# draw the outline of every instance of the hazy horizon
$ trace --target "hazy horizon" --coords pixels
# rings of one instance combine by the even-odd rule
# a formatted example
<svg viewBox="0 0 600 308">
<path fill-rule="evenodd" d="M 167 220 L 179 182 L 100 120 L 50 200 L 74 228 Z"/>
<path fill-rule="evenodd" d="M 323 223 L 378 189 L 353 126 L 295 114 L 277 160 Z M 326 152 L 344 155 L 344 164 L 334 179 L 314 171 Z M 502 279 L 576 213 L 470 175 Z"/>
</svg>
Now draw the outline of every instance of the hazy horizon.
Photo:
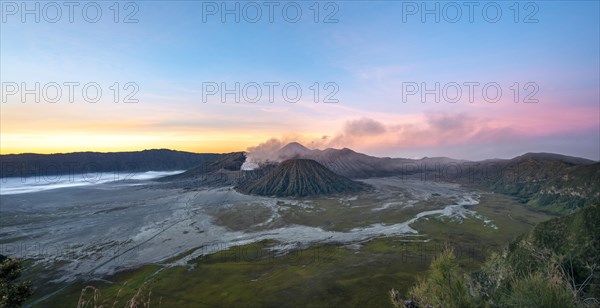
<svg viewBox="0 0 600 308">
<path fill-rule="evenodd" d="M 490 159 L 510 159 L 530 153 L 548 153 L 587 159 L 598 162 L 600 159 L 575 155 L 566 153 L 539 151 L 529 151 L 516 154 L 517 155 L 497 156 L 468 158 L 446 155 L 440 154 L 436 154 L 417 156 L 404 156 L 400 155 L 396 156 L 382 155 L 374 154 L 367 152 L 359 152 L 359 153 L 371 156 L 378 157 L 403 158 L 410 159 L 418 159 L 436 157 L 446 157 L 461 160 L 470 160 L 474 161 Z M 145 148 L 145 149 L 121 151 L 85 151 L 63 152 L 33 153 L 35 152 L 10 153 L 0 154 L 1 155 L 13 155 L 34 154 L 47 155 L 60 154 L 83 153 L 87 152 L 102 153 L 134 152 L 157 150 L 166 150 L 186 152 L 200 154 L 224 154 L 236 152 L 248 152 L 248 149 L 229 152 L 197 152 L 166 148 Z M 341 149 L 342 147 L 312 148 L 306 147 L 312 150 Z M 348 149 L 355 150 L 350 148 Z"/>
</svg>

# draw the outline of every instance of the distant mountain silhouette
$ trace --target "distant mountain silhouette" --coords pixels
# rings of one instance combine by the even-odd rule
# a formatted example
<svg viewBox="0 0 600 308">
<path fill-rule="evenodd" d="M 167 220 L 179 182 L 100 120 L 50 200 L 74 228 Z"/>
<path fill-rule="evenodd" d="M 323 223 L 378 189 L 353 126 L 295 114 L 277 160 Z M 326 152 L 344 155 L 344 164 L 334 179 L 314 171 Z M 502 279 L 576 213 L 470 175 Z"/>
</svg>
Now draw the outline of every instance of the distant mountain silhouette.
<svg viewBox="0 0 600 308">
<path fill-rule="evenodd" d="M 309 155 L 313 152 L 309 149 L 297 142 L 293 142 L 286 145 L 277 151 L 277 156 L 282 159 L 285 160 L 293 158 L 298 157 Z"/>
<path fill-rule="evenodd" d="M 416 168 L 408 168 L 407 165 L 413 165 L 425 166 L 425 168 L 434 168 L 434 165 L 439 164 L 459 163 L 464 161 L 444 157 L 426 158 L 417 160 L 402 158 L 376 157 L 356 152 L 348 148 L 338 149 L 329 148 L 324 150 L 311 150 L 296 142 L 292 142 L 281 148 L 272 156 L 278 161 L 282 161 L 296 158 L 311 159 L 318 162 L 332 171 L 340 175 L 350 178 L 363 178 L 378 177 L 398 175 L 404 173 L 409 169 L 413 170 Z"/>
<path fill-rule="evenodd" d="M 356 182 L 332 172 L 325 167 L 314 160 L 304 159 L 290 159 L 281 163 L 266 175 L 253 182 L 243 183 L 238 186 L 237 190 L 243 193 L 267 196 L 292 197 L 300 197 L 325 195 L 354 192 L 365 190 L 368 186 L 364 184 Z"/>
<path fill-rule="evenodd" d="M 522 155 L 509 159 L 488 159 L 480 161 L 480 163 L 486 163 L 513 164 L 518 162 L 529 161 L 550 161 L 561 162 L 570 165 L 587 165 L 597 163 L 596 161 L 591 160 L 583 158 L 570 156 L 559 154 L 542 152 L 538 153 L 529 152 Z"/>
<path fill-rule="evenodd" d="M 585 165 L 597 163 L 595 161 L 583 158 L 576 157 L 558 154 L 540 152 L 542 153 L 534 153 L 530 152 L 523 155 L 510 159 L 513 161 L 526 160 L 531 159 L 536 160 L 558 161 L 569 164 L 574 165 Z"/>
<path fill-rule="evenodd" d="M 47 176 L 65 174 L 95 172 L 133 172 L 179 170 L 185 170 L 209 161 L 213 161 L 221 156 L 220 154 L 202 154 L 162 149 L 154 149 L 132 152 L 115 152 L 111 153 L 89 152 L 83 152 L 52 154 L 18 154 L 0 155 L 0 177 Z"/>
</svg>

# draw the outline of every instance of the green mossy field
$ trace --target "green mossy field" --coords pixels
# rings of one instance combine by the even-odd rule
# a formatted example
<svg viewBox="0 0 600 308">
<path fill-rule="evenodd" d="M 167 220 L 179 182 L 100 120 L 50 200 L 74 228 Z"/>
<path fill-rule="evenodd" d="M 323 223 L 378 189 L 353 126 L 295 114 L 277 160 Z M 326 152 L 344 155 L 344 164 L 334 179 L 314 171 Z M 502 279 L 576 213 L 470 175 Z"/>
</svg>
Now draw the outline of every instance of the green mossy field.
<svg viewBox="0 0 600 308">
<path fill-rule="evenodd" d="M 43 302 L 40 307 L 53 307 L 76 306 L 84 288 L 89 285 L 98 289 L 96 304 L 123 306 L 139 290 L 152 307 L 175 307 L 192 305 L 199 307 L 228 306 L 242 307 L 271 306 L 366 306 L 385 307 L 390 306 L 388 291 L 393 288 L 405 293 L 428 268 L 431 261 L 446 245 L 453 246 L 459 265 L 466 270 L 477 268 L 491 251 L 497 250 L 552 216 L 526 209 L 514 199 L 503 195 L 487 193 L 481 195 L 481 202 L 471 208 L 491 220 L 498 229 L 485 225 L 480 219 L 468 218 L 461 221 L 431 217 L 421 219 L 412 225 L 421 235 L 414 236 L 376 238 L 352 245 L 319 244 L 282 255 L 276 255 L 268 248 L 277 243 L 266 241 L 236 247 L 194 259 L 185 266 L 164 267 L 158 264 L 147 265 L 137 269 L 118 273 L 101 281 L 77 281 Z M 93 290 L 88 288 L 83 299 L 93 299 Z"/>
</svg>

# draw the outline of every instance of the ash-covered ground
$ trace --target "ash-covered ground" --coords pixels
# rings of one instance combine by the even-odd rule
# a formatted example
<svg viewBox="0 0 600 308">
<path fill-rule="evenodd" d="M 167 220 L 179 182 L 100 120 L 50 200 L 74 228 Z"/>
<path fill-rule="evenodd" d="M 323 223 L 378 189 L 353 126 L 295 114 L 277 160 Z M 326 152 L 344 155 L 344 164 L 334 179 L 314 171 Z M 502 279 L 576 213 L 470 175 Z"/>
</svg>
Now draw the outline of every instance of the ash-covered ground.
<svg viewBox="0 0 600 308">
<path fill-rule="evenodd" d="M 442 217 L 460 221 L 467 217 L 477 219 L 490 228 L 495 228 L 493 222 L 469 208 L 479 201 L 478 193 L 464 188 L 457 184 L 408 180 L 395 177 L 362 180 L 376 189 L 364 193 L 331 197 L 291 199 L 251 196 L 238 193 L 232 187 L 200 188 L 193 190 L 176 189 L 147 180 L 140 180 L 134 183 L 114 182 L 17 194 L 0 195 L 2 224 L 0 235 L 0 254 L 24 258 L 35 264 L 31 268 L 51 282 L 69 282 L 77 278 L 88 279 L 99 279 L 113 272 L 156 262 L 165 266 L 185 265 L 188 260 L 235 246 L 270 239 L 278 242 L 271 248 L 279 255 L 293 249 L 307 247 L 315 243 L 354 244 L 376 237 L 403 236 L 427 240 L 426 236 L 420 234 L 410 226 L 415 220 Z"/>
</svg>

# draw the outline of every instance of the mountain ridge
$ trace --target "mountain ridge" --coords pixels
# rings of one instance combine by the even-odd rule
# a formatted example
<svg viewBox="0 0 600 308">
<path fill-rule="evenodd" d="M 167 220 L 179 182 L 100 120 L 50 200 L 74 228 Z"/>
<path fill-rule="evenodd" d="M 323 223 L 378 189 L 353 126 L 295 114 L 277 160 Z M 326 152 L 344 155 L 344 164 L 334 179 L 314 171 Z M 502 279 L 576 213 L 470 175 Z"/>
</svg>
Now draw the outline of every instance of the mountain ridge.
<svg viewBox="0 0 600 308">
<path fill-rule="evenodd" d="M 121 152 L 94 152 L 90 151 L 84 152 L 41 154 L 28 153 L 24 154 L 6 154 L 0 155 L 0 177 L 46 176 L 76 173 L 121 171 L 132 172 L 179 170 L 185 170 L 201 164 L 204 162 L 218 158 L 220 154 L 208 153 L 195 153 L 164 149 L 154 149 L 150 150 Z"/>
</svg>

